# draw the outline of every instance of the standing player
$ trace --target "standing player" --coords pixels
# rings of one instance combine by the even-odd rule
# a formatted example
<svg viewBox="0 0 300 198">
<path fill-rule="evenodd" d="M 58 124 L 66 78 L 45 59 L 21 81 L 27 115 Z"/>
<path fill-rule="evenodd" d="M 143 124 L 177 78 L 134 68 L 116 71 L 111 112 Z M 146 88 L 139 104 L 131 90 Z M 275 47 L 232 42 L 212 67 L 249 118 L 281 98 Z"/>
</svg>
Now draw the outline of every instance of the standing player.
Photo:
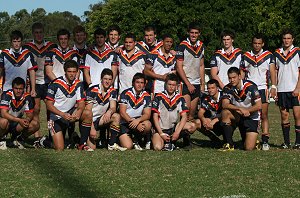
<svg viewBox="0 0 300 198">
<path fill-rule="evenodd" d="M 204 55 L 204 47 L 202 42 L 197 39 L 200 35 L 200 26 L 195 23 L 190 23 L 188 30 L 189 38 L 181 42 L 178 48 L 176 64 L 176 70 L 183 83 L 182 88 L 182 94 L 186 100 L 189 111 L 189 116 L 188 120 L 193 120 L 197 107 L 201 91 L 204 91 L 205 87 L 205 78 Z"/>
<path fill-rule="evenodd" d="M 300 82 L 299 78 L 300 78 L 299 72 L 300 62 L 300 48 L 293 46 L 294 37 L 294 33 L 290 30 L 284 30 L 281 36 L 282 36 L 283 47 L 276 50 L 274 54 L 276 67 L 278 74 L 277 89 L 278 101 L 278 105 L 280 110 L 281 116 L 281 122 L 284 140 L 281 148 L 286 149 L 291 147 L 289 133 L 290 133 L 289 110 L 293 109 L 295 124 L 296 139 L 294 147 L 296 149 L 300 149 L 300 106 L 299 102 Z"/>
<path fill-rule="evenodd" d="M 119 110 L 121 117 L 121 134 L 119 139 L 122 146 L 130 150 L 133 146 L 137 150 L 143 150 L 139 144 L 143 135 L 150 133 L 151 129 L 151 122 L 149 121 L 151 116 L 151 99 L 149 94 L 144 90 L 145 86 L 145 76 L 141 73 L 136 73 L 132 79 L 132 87 L 125 90 L 121 93 L 120 98 L 120 103 Z M 150 149 L 150 142 L 146 142 L 146 149 Z M 134 141 L 128 136 L 133 134 L 134 138 Z"/>
<path fill-rule="evenodd" d="M 184 141 L 184 146 L 190 146 L 189 135 L 196 130 L 195 124 L 187 121 L 187 115 L 188 109 L 185 101 L 181 94 L 177 93 L 177 89 L 179 81 L 178 77 L 174 74 L 169 74 L 166 78 L 165 88 L 166 88 L 163 92 L 156 94 L 153 104 L 152 108 L 153 114 L 153 121 L 155 128 L 156 133 L 154 133 L 152 138 L 153 146 L 154 150 L 161 150 L 163 149 L 171 151 L 175 148 L 174 144 L 178 139 L 182 137 Z"/>
<path fill-rule="evenodd" d="M 215 52 L 211 59 L 210 65 L 211 67 L 211 74 L 212 78 L 218 80 L 219 84 L 222 89 L 229 82 L 228 79 L 227 72 L 230 67 L 235 67 L 240 68 L 242 53 L 242 51 L 238 48 L 234 48 L 233 45 L 234 40 L 235 36 L 233 32 L 231 31 L 226 30 L 221 33 L 221 41 L 222 39 L 223 48 Z"/>
<path fill-rule="evenodd" d="M 112 50 L 118 49 L 116 48 L 120 46 L 119 40 L 120 42 L 121 34 L 121 30 L 119 26 L 117 25 L 113 25 L 109 27 L 107 32 L 108 34 L 108 41 L 107 43 Z"/>
<path fill-rule="evenodd" d="M 238 126 L 240 131 L 245 150 L 253 150 L 256 146 L 256 142 L 258 134 L 258 128 L 260 119 L 261 99 L 257 87 L 253 82 L 246 80 L 242 80 L 242 76 L 238 67 L 231 67 L 228 71 L 228 78 L 230 83 L 225 86 L 223 90 L 224 94 L 222 101 L 222 124 L 223 130 L 226 143 L 221 151 L 230 151 L 234 150 L 233 140 L 232 138 L 234 129 L 232 127 Z"/>
<path fill-rule="evenodd" d="M 35 120 L 33 120 L 33 100 L 29 93 L 25 93 L 25 87 L 26 85 L 24 79 L 20 77 L 16 77 L 12 82 L 12 88 L 4 92 L 1 97 L 0 110 L 1 108 L 0 129 L 0 136 L 1 138 L 8 133 L 12 133 L 12 140 L 14 145 L 21 149 L 24 149 L 23 140 L 32 134 L 36 132 L 39 128 L 39 123 Z M 0 149 L 5 151 L 6 147 L 6 142 L 1 140 L 0 145 Z M 23 116 L 25 112 L 25 117 Z"/>
<path fill-rule="evenodd" d="M 94 151 L 86 143 L 88 139 L 90 133 L 91 127 L 92 114 L 90 110 L 85 109 L 85 98 L 83 90 L 83 86 L 81 82 L 75 78 L 78 73 L 79 67 L 77 62 L 73 60 L 67 60 L 64 65 L 65 75 L 60 77 L 56 79 L 49 85 L 48 90 L 46 103 L 47 109 L 51 112 L 50 116 L 50 120 L 48 122 L 48 127 L 53 139 L 54 147 L 57 150 L 64 150 L 64 135 L 70 123 L 73 123 L 80 120 L 80 126 L 79 126 L 81 135 L 80 142 L 78 149 L 88 151 Z"/>
<path fill-rule="evenodd" d="M 262 121 L 262 131 L 263 129 L 262 138 L 262 150 L 269 150 L 270 147 L 268 143 L 270 133 L 269 132 L 268 111 L 269 99 L 268 88 L 269 76 L 271 76 L 271 80 L 272 86 L 273 91 L 275 91 L 276 71 L 274 57 L 272 53 L 267 50 L 263 50 L 264 44 L 264 40 L 263 35 L 257 33 L 252 39 L 252 44 L 253 50 L 246 52 L 243 56 L 243 60 L 241 66 L 242 70 L 245 74 L 246 79 L 251 81 L 255 83 L 258 87 L 259 92 L 261 97 L 262 105 L 262 113 L 261 117 Z"/>
</svg>

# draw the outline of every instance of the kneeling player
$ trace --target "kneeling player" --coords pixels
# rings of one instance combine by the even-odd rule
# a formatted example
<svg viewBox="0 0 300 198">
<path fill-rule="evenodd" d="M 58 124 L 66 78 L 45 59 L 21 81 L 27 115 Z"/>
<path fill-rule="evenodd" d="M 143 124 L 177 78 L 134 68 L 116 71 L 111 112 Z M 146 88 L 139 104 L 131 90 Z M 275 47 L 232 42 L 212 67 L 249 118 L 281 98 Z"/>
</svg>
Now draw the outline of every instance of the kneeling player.
<svg viewBox="0 0 300 198">
<path fill-rule="evenodd" d="M 1 111 L 0 126 L 0 136 L 1 138 L 8 133 L 12 133 L 12 140 L 14 145 L 21 149 L 25 148 L 22 142 L 25 138 L 36 132 L 39 128 L 39 123 L 33 119 L 33 100 L 29 93 L 25 93 L 25 82 L 22 78 L 18 77 L 12 81 L 12 89 L 8 90 L 2 94 L 1 99 L 0 107 Z M 7 149 L 5 141 L 0 141 L 0 149 L 3 150 Z M 24 112 L 26 116 L 23 117 Z"/>
<path fill-rule="evenodd" d="M 143 150 L 139 144 L 143 136 L 150 134 L 151 128 L 151 122 L 149 121 L 151 116 L 151 99 L 149 94 L 144 90 L 145 86 L 145 76 L 141 73 L 136 73 L 132 79 L 132 83 L 133 87 L 125 90 L 121 93 L 120 98 L 120 104 L 121 126 L 121 135 L 119 139 L 122 146 L 130 150 L 133 146 L 137 150 Z M 146 148 L 150 150 L 150 142 L 146 142 Z M 133 135 L 134 139 L 133 142 L 129 135 Z"/>
<path fill-rule="evenodd" d="M 110 128 L 110 134 L 111 134 L 108 146 L 108 150 L 115 150 L 124 151 L 127 149 L 119 146 L 116 142 L 117 137 L 120 132 L 120 114 L 116 113 L 117 101 L 116 103 L 117 97 L 117 91 L 112 87 L 113 79 L 113 74 L 112 70 L 106 68 L 102 71 L 101 76 L 101 84 L 95 85 L 87 89 L 86 93 L 87 101 L 86 109 L 92 111 L 93 117 L 93 122 L 90 134 L 90 140 L 89 145 L 94 149 L 96 148 L 95 139 L 97 135 L 97 131 L 101 128 L 109 126 Z"/>
<path fill-rule="evenodd" d="M 83 84 L 78 80 L 76 80 L 76 76 L 79 68 L 77 62 L 73 60 L 67 60 L 64 66 L 65 75 L 60 77 L 56 79 L 49 85 L 46 100 L 47 109 L 50 111 L 50 119 L 48 122 L 48 127 L 52 136 L 55 150 L 64 150 L 64 135 L 66 131 L 70 124 L 80 120 L 80 127 L 79 127 L 81 135 L 80 142 L 78 149 L 88 151 L 93 151 L 86 143 L 89 135 L 91 126 L 92 114 L 89 110 L 85 109 L 85 98 L 83 90 Z"/>
<path fill-rule="evenodd" d="M 188 108 L 185 100 L 181 94 L 177 93 L 177 89 L 179 81 L 178 77 L 174 74 L 168 74 L 166 78 L 165 85 L 165 91 L 160 93 L 156 94 L 153 104 L 152 108 L 153 114 L 153 122 L 155 126 L 155 130 L 156 132 L 153 136 L 152 141 L 154 150 L 162 150 L 163 148 L 170 151 L 175 148 L 174 144 L 179 138 L 184 137 L 184 146 L 189 146 L 190 142 L 189 139 L 190 133 L 193 133 L 196 129 L 195 124 L 191 122 L 187 122 L 188 115 L 187 117 Z"/>
<path fill-rule="evenodd" d="M 225 86 L 223 90 L 224 94 L 222 101 L 222 107 L 223 109 L 221 114 L 222 118 L 222 123 L 224 134 L 226 140 L 226 144 L 224 144 L 223 151 L 229 151 L 234 150 L 232 135 L 233 137 L 233 126 L 238 126 L 240 131 L 245 150 L 251 150 L 255 149 L 256 145 L 256 141 L 258 136 L 258 130 L 260 117 L 259 112 L 262 106 L 261 101 L 260 95 L 257 87 L 252 81 L 242 80 L 239 68 L 231 67 L 228 71 L 229 84 Z"/>
</svg>

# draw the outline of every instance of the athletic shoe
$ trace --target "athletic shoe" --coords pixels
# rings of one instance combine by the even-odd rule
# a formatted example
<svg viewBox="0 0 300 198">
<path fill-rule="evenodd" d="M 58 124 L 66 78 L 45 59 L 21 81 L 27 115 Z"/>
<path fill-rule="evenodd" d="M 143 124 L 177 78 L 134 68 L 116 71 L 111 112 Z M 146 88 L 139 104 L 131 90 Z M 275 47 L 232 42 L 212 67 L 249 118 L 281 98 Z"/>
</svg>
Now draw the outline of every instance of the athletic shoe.
<svg viewBox="0 0 300 198">
<path fill-rule="evenodd" d="M 78 150 L 82 150 L 90 152 L 94 151 L 92 148 L 85 144 L 80 145 L 78 146 Z"/>
<path fill-rule="evenodd" d="M 142 151 L 143 149 L 138 143 L 134 143 L 134 145 L 133 146 L 135 150 L 137 150 Z"/>
<path fill-rule="evenodd" d="M 231 147 L 229 143 L 227 143 L 223 145 L 223 148 L 220 148 L 219 151 L 234 151 L 234 146 L 232 145 Z"/>
<path fill-rule="evenodd" d="M 97 147 L 100 148 L 105 148 L 106 146 L 106 142 L 103 140 L 99 140 Z"/>
<path fill-rule="evenodd" d="M 151 142 L 150 141 L 146 143 L 145 148 L 146 150 L 150 150 L 151 148 Z"/>
<path fill-rule="evenodd" d="M 14 146 L 20 149 L 26 149 L 24 145 L 24 142 L 19 140 L 14 140 L 13 143 Z"/>
<path fill-rule="evenodd" d="M 36 148 L 44 148 L 45 147 L 43 143 L 45 141 L 47 137 L 45 136 L 38 138 L 35 142 L 34 140 L 33 146 Z"/>
<path fill-rule="evenodd" d="M 262 148 L 261 149 L 265 151 L 270 150 L 270 145 L 269 144 L 265 142 L 265 143 L 262 144 Z"/>
<path fill-rule="evenodd" d="M 6 141 L 0 141 L 0 150 L 7 150 Z"/>
<path fill-rule="evenodd" d="M 256 140 L 256 144 L 255 148 L 258 150 L 261 150 L 261 145 L 259 140 Z"/>
<path fill-rule="evenodd" d="M 171 151 L 175 150 L 175 145 L 171 143 L 167 143 L 163 146 L 165 147 L 161 150 L 166 151 Z"/>
<path fill-rule="evenodd" d="M 293 149 L 300 150 L 300 144 L 296 143 L 293 147 Z"/>
<path fill-rule="evenodd" d="M 283 143 L 280 147 L 282 149 L 290 149 L 291 148 L 291 144 L 287 144 Z"/>
<path fill-rule="evenodd" d="M 111 146 L 112 145 L 108 145 L 108 150 L 113 151 L 113 150 L 118 151 L 125 151 L 128 149 L 120 146 L 116 143 L 115 143 Z"/>
</svg>

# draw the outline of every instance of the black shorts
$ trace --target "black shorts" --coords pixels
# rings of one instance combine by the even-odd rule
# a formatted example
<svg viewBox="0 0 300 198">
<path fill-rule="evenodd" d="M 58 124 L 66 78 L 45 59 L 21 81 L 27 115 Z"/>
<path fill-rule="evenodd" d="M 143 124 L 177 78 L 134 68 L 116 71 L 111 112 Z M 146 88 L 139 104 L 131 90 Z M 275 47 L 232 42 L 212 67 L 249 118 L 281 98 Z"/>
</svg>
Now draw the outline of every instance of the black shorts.
<svg viewBox="0 0 300 198">
<path fill-rule="evenodd" d="M 109 127 L 109 124 L 101 125 L 99 125 L 100 121 L 102 117 L 102 116 L 98 118 L 93 122 L 94 127 L 96 131 L 100 131 L 101 129 L 101 131 Z"/>
<path fill-rule="evenodd" d="M 261 102 L 264 103 L 269 103 L 269 93 L 268 89 L 260 89 L 262 90 L 258 90 L 261 97 Z"/>
<path fill-rule="evenodd" d="M 280 107 L 287 109 L 293 109 L 294 106 L 300 106 L 299 101 L 299 97 L 295 96 L 292 95 L 292 92 L 279 92 L 277 93 L 278 97 L 277 105 Z"/>
<path fill-rule="evenodd" d="M 258 120 L 254 120 L 248 117 L 240 117 L 240 119 L 238 125 L 240 132 L 241 133 L 254 132 L 259 133 L 260 123 Z"/>
<path fill-rule="evenodd" d="M 181 93 L 183 96 L 186 95 L 190 95 L 191 99 L 191 101 L 195 99 L 195 98 L 199 98 L 201 96 L 200 85 L 201 84 L 196 85 L 192 85 L 195 87 L 195 92 L 192 94 L 190 93 L 186 85 L 187 84 L 182 84 L 181 89 Z"/>
<path fill-rule="evenodd" d="M 120 126 L 120 135 L 127 134 L 132 134 L 133 130 L 129 128 L 129 123 L 121 123 Z"/>
<path fill-rule="evenodd" d="M 46 98 L 48 89 L 48 84 L 36 84 L 36 98 L 41 98 L 39 99 L 44 100 Z"/>
<path fill-rule="evenodd" d="M 214 124 L 213 129 L 212 128 L 211 132 L 212 130 L 215 135 L 219 136 L 223 135 L 223 128 L 220 123 L 221 123 L 219 120 L 218 122 Z M 201 132 L 207 132 L 206 128 L 202 126 L 201 128 Z"/>
<path fill-rule="evenodd" d="M 56 121 L 50 119 L 48 122 L 48 128 L 50 132 L 50 133 L 52 136 L 56 134 L 56 133 L 61 131 L 64 134 L 68 128 L 70 124 L 70 122 L 62 118 L 61 118 L 57 120 L 54 120 Z"/>
<path fill-rule="evenodd" d="M 16 131 L 16 128 L 18 124 L 18 122 L 10 121 L 9 122 L 8 130 L 7 131 L 9 132 Z"/>
</svg>

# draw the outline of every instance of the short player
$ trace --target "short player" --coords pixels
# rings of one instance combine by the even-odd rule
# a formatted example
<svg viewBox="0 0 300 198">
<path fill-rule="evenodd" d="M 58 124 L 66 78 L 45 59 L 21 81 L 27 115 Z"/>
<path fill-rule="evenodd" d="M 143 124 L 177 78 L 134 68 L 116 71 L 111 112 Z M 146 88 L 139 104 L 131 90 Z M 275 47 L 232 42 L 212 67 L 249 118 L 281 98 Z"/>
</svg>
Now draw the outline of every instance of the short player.
<svg viewBox="0 0 300 198">
<path fill-rule="evenodd" d="M 77 62 L 73 60 L 67 60 L 64 65 L 65 75 L 57 78 L 50 84 L 49 84 L 46 103 L 47 108 L 50 112 L 50 118 L 48 122 L 48 128 L 52 137 L 54 145 L 55 150 L 64 150 L 64 135 L 66 131 L 70 124 L 79 121 L 80 123 L 79 127 L 81 135 L 80 142 L 78 148 L 79 150 L 94 151 L 87 145 L 87 141 L 90 133 L 91 127 L 92 114 L 90 110 L 85 109 L 85 98 L 83 90 L 83 84 L 75 77 L 78 73 L 79 67 Z"/>
<path fill-rule="evenodd" d="M 11 133 L 12 140 L 14 145 L 21 149 L 25 148 L 23 144 L 24 139 L 39 130 L 39 123 L 35 120 L 33 120 L 33 110 L 34 106 L 33 104 L 33 100 L 29 93 L 26 93 L 25 90 L 26 85 L 24 79 L 20 77 L 16 77 L 16 78 L 12 80 L 12 88 L 4 92 L 1 97 L 0 108 L 1 112 L 0 125 L 0 136 L 2 139 L 5 134 Z M 3 150 L 7 149 L 5 141 L 1 140 L 0 145 L 0 149 Z"/>
<path fill-rule="evenodd" d="M 201 33 L 200 26 L 196 23 L 191 23 L 188 29 L 188 33 L 189 37 L 185 40 L 181 42 L 178 48 L 176 64 L 176 70 L 182 82 L 182 94 L 186 101 L 189 109 L 189 116 L 188 120 L 193 120 L 195 115 L 199 99 L 200 92 L 205 90 L 205 78 L 204 55 L 204 47 L 202 42 L 198 39 Z"/>
<path fill-rule="evenodd" d="M 163 92 L 156 94 L 152 107 L 153 115 L 153 123 L 155 128 L 155 132 L 152 137 L 153 149 L 156 150 L 165 150 L 172 151 L 175 147 L 175 143 L 179 138 L 183 138 L 184 146 L 190 146 L 190 134 L 194 132 L 196 128 L 195 124 L 187 121 L 188 115 L 187 116 L 188 109 L 184 98 L 177 91 L 179 80 L 176 74 L 169 74 L 166 76 L 165 85 L 166 88 Z"/>
<path fill-rule="evenodd" d="M 222 49 L 216 51 L 212 57 L 210 62 L 211 70 L 211 77 L 219 82 L 220 87 L 223 89 L 224 86 L 229 83 L 228 79 L 227 72 L 230 67 L 235 67 L 240 68 L 242 53 L 242 52 L 239 48 L 235 48 L 234 49 L 233 44 L 235 38 L 235 34 L 232 31 L 226 30 L 221 33 L 221 40 L 223 45 Z"/>
<path fill-rule="evenodd" d="M 96 142 L 95 140 L 97 136 L 97 131 L 99 131 L 101 127 L 109 127 L 110 134 L 110 139 L 108 145 L 108 150 L 112 150 L 125 151 L 127 148 L 120 147 L 117 143 L 117 137 L 120 133 L 120 115 L 116 112 L 117 108 L 117 91 L 112 87 L 113 79 L 113 74 L 112 70 L 105 68 L 101 74 L 101 84 L 92 86 L 86 90 L 86 99 L 87 97 L 86 104 L 87 102 L 86 108 L 92 112 L 93 116 L 93 123 L 92 125 L 89 139 L 90 139 L 89 143 L 92 149 L 96 149 Z"/>
<path fill-rule="evenodd" d="M 151 99 L 149 94 L 144 90 L 145 86 L 145 76 L 141 73 L 137 73 L 133 76 L 132 83 L 132 87 L 125 90 L 120 94 L 119 112 L 121 116 L 121 121 L 120 132 L 121 134 L 119 138 L 121 146 L 129 149 L 133 148 L 137 150 L 143 150 L 140 145 L 141 140 L 144 135 L 150 134 L 151 128 L 151 122 L 149 121 L 151 116 Z M 150 149 L 150 138 L 146 143 L 146 149 Z M 130 137 L 132 134 L 134 139 L 133 142 Z"/>
<path fill-rule="evenodd" d="M 235 67 L 231 67 L 228 71 L 228 78 L 230 83 L 225 86 L 223 90 L 224 94 L 222 98 L 222 108 L 221 117 L 222 121 L 221 125 L 223 129 L 225 140 L 226 142 L 221 150 L 222 151 L 230 151 L 234 150 L 233 140 L 232 136 L 233 136 L 234 127 L 238 126 L 240 131 L 245 150 L 252 150 L 256 148 L 256 141 L 258 136 L 258 132 L 260 117 L 260 112 L 262 104 L 259 92 L 257 86 L 251 81 L 246 80 L 242 80 L 242 76 L 239 68 Z"/>
<path fill-rule="evenodd" d="M 278 75 L 277 84 L 277 95 L 278 99 L 277 103 L 279 107 L 281 115 L 281 122 L 284 140 L 284 142 L 281 146 L 281 148 L 286 149 L 291 148 L 290 139 L 289 132 L 290 134 L 289 110 L 293 109 L 294 118 L 295 122 L 295 126 L 296 138 L 294 148 L 296 149 L 300 149 L 300 106 L 299 102 L 300 82 L 299 78 L 300 78 L 299 72 L 300 62 L 300 48 L 293 46 L 294 38 L 294 33 L 290 30 L 283 30 L 282 37 L 282 43 L 283 47 L 276 50 L 274 54 L 275 58 L 275 63 Z"/>
<path fill-rule="evenodd" d="M 255 83 L 258 87 L 259 92 L 261 96 L 262 106 L 262 112 L 261 116 L 262 122 L 262 150 L 269 150 L 270 147 L 268 143 L 269 137 L 270 136 L 269 129 L 268 113 L 269 99 L 269 88 L 268 84 L 269 80 L 269 75 L 271 78 L 272 88 L 275 92 L 276 84 L 275 86 L 276 78 L 276 70 L 274 62 L 275 62 L 273 54 L 269 51 L 263 49 L 264 45 L 264 37 L 260 34 L 256 34 L 252 39 L 252 50 L 245 53 L 242 58 L 241 70 L 243 74 L 244 72 L 245 79 L 249 80 Z"/>
</svg>

